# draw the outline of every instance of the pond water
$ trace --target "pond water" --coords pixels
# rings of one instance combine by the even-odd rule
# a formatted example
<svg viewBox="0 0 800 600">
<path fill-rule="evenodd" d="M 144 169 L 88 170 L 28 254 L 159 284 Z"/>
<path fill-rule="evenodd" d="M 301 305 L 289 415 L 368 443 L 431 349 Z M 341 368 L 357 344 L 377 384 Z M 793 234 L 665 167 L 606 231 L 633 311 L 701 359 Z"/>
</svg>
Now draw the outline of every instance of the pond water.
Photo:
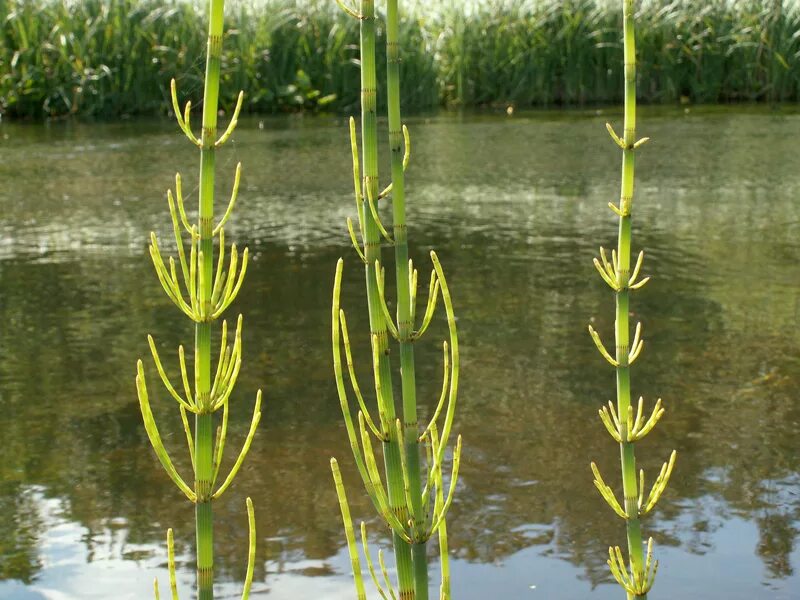
<svg viewBox="0 0 800 600">
<path fill-rule="evenodd" d="M 613 396 L 614 377 L 585 332 L 590 321 L 608 338 L 613 328 L 613 297 L 591 266 L 599 245 L 614 245 L 616 220 L 605 204 L 618 196 L 619 153 L 605 134 L 604 121 L 621 116 L 613 110 L 504 116 L 447 114 L 409 119 L 414 151 L 408 176 L 411 253 L 425 274 L 428 250 L 435 246 L 446 270 L 458 317 L 462 355 L 461 392 L 455 427 L 464 437 L 462 472 L 449 520 L 454 599 L 620 599 L 605 563 L 607 546 L 624 542 L 624 528 L 595 491 L 588 463 L 594 459 L 617 489 L 618 451 L 597 417 L 597 409 Z M 134 389 L 135 361 L 143 356 L 152 375 L 145 334 L 155 333 L 171 373 L 177 364 L 168 349 L 193 342 L 193 326 L 165 299 L 146 253 L 150 230 L 170 239 L 165 191 L 179 168 L 190 194 L 198 157 L 170 122 L 109 123 L 0 124 L 0 440 L 0 599 L 63 599 L 150 598 L 154 576 L 166 584 L 165 529 L 175 528 L 182 598 L 192 597 L 193 509 L 163 473 L 145 436 Z M 639 130 L 653 139 L 639 154 L 633 249 L 645 248 L 651 283 L 633 298 L 632 310 L 644 326 L 645 350 L 633 370 L 634 393 L 663 400 L 668 411 L 654 433 L 637 447 L 638 462 L 652 475 L 675 447 L 680 455 L 670 486 L 644 528 L 655 537 L 661 565 L 651 598 L 795 599 L 800 588 L 800 399 L 800 293 L 800 171 L 797 167 L 800 114 L 784 109 L 643 110 Z M 327 459 L 339 457 L 354 514 L 372 523 L 374 552 L 388 543 L 356 478 L 336 397 L 330 355 L 330 297 L 336 259 L 346 257 L 344 297 L 365 389 L 368 381 L 362 270 L 348 240 L 344 221 L 354 208 L 346 120 L 332 117 L 243 120 L 219 161 L 220 194 L 227 194 L 237 160 L 244 163 L 242 189 L 227 237 L 253 253 L 244 288 L 230 314 L 244 313 L 244 360 L 231 415 L 231 453 L 248 427 L 256 388 L 265 388 L 265 415 L 244 468 L 217 508 L 216 549 L 220 597 L 237 598 L 246 564 L 245 495 L 254 498 L 259 537 L 253 598 L 354 598 L 349 563 Z M 430 414 L 440 387 L 440 342 L 447 329 L 440 319 L 418 347 L 421 411 Z M 190 469 L 174 404 L 154 383 L 151 392 L 162 432 L 180 470 Z"/>
</svg>

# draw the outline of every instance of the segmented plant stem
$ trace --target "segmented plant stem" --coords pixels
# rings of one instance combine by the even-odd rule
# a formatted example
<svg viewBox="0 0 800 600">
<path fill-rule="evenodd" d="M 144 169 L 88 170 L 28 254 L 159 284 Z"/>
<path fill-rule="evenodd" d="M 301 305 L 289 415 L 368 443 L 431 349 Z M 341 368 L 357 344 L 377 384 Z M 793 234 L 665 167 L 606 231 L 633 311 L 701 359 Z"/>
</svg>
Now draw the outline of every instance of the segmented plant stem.
<svg viewBox="0 0 800 600">
<path fill-rule="evenodd" d="M 199 267 L 203 270 L 205 282 L 211 282 L 213 275 L 213 232 L 216 137 L 224 11 L 224 0 L 209 0 L 209 23 L 202 126 L 199 192 L 199 247 L 204 259 Z M 196 513 L 197 559 L 198 600 L 213 600 L 214 563 L 213 558 L 213 512 L 211 503 L 212 483 L 214 468 L 213 457 L 214 441 L 213 415 L 209 412 L 196 415 L 195 451 L 196 471 L 195 490 L 197 494 Z M 206 406 L 211 392 L 211 358 L 210 321 L 196 323 L 196 393 L 199 406 Z M 201 300 L 207 314 L 211 313 L 211 285 L 206 285 Z"/>
<path fill-rule="evenodd" d="M 212 458 L 213 446 L 213 423 L 211 414 L 196 415 L 196 434 L 195 453 L 197 469 L 195 487 L 198 498 L 195 508 L 196 516 L 197 564 L 197 576 L 198 596 L 199 600 L 213 600 L 214 565 L 213 550 L 213 512 L 211 500 L 211 481 L 213 470 Z"/>
<path fill-rule="evenodd" d="M 422 490 L 420 470 L 420 449 L 417 410 L 415 365 L 409 283 L 409 263 L 408 240 L 405 207 L 404 155 L 400 99 L 400 59 L 398 0 L 387 0 L 387 94 L 389 139 L 391 159 L 393 226 L 397 291 L 397 315 L 400 351 L 403 418 L 403 444 L 409 476 L 412 518 L 415 525 L 424 526 L 425 518 L 422 503 Z M 414 573 L 414 586 L 417 600 L 428 600 L 428 575 L 426 543 L 413 545 L 412 554 Z"/>
<path fill-rule="evenodd" d="M 378 201 L 377 88 L 375 49 L 376 43 L 375 8 L 373 0 L 360 0 L 360 15 L 362 140 L 365 193 Z M 378 372 L 374 375 L 379 378 L 382 393 L 378 399 L 389 425 L 394 423 L 396 416 L 393 397 L 387 326 L 382 312 L 375 268 L 376 262 L 381 263 L 381 234 L 368 208 L 362 202 L 362 221 L 364 225 L 364 246 L 366 281 L 372 343 L 378 345 Z M 388 439 L 383 445 L 388 494 L 391 510 L 395 512 L 403 523 L 407 520 L 399 441 L 394 427 L 390 426 L 384 433 Z M 407 600 L 414 598 L 411 547 L 394 531 L 393 542 L 397 569 L 400 599 Z"/>
<path fill-rule="evenodd" d="M 620 448 L 625 512 L 628 516 L 626 523 L 628 547 L 632 571 L 636 573 L 644 573 L 643 545 L 639 515 L 635 454 L 633 443 L 627 441 L 627 416 L 631 401 L 629 354 L 629 293 L 627 282 L 630 275 L 631 241 L 631 209 L 634 187 L 634 144 L 636 140 L 636 62 L 634 20 L 634 0 L 624 0 L 624 19 L 623 23 L 625 90 L 623 151 L 621 184 L 620 211 L 617 256 L 620 278 L 624 283 L 616 293 L 616 325 L 615 329 L 617 370 L 617 411 L 624 428 Z M 628 599 L 635 598 L 629 592 Z M 636 598 L 646 598 L 646 594 Z"/>
<path fill-rule="evenodd" d="M 148 437 L 162 465 L 172 480 L 188 499 L 195 504 L 198 600 L 213 600 L 214 566 L 212 500 L 220 497 L 231 484 L 248 452 L 261 417 L 261 390 L 257 393 L 251 426 L 237 458 L 223 482 L 214 489 L 224 448 L 228 421 L 228 400 L 236 381 L 241 363 L 241 314 L 237 321 L 235 340 L 231 348 L 227 344 L 227 324 L 223 321 L 220 357 L 212 384 L 211 367 L 211 322 L 220 316 L 237 296 L 246 271 L 248 252 L 245 247 L 237 276 L 238 254 L 233 244 L 228 272 L 223 270 L 224 247 L 224 225 L 231 213 L 237 197 L 242 164 L 237 166 L 231 198 L 226 211 L 218 223 L 214 223 L 215 150 L 228 140 L 236 127 L 243 100 L 241 92 L 227 130 L 217 139 L 217 113 L 219 101 L 224 0 L 210 0 L 202 131 L 198 139 L 190 125 L 191 102 L 187 102 L 181 115 L 175 80 L 171 84 L 173 109 L 180 128 L 192 144 L 200 147 L 198 207 L 198 223 L 190 226 L 184 206 L 180 174 L 176 175 L 174 196 L 171 189 L 167 194 L 180 265 L 189 299 L 185 299 L 180 285 L 175 260 L 170 256 L 168 269 L 160 252 L 156 233 L 151 233 L 150 254 L 160 282 L 168 296 L 178 308 L 195 322 L 194 389 L 192 393 L 182 345 L 178 348 L 184 394 L 178 393 L 165 372 L 152 336 L 148 336 L 151 353 L 163 383 L 179 406 L 194 473 L 194 490 L 189 486 L 178 472 L 164 447 L 150 407 L 142 361 L 137 362 L 137 393 Z M 247 600 L 252 582 L 256 543 L 255 520 L 252 501 L 247 498 L 249 538 L 248 566 L 241 600 Z M 172 532 L 168 533 L 169 566 L 173 598 L 177 600 Z M 219 234 L 220 253 L 214 280 L 214 237 Z M 215 441 L 213 412 L 223 409 L 223 416 Z M 182 228 L 189 232 L 191 248 L 187 265 Z M 194 433 L 187 417 L 188 412 L 195 413 Z M 154 596 L 160 597 L 157 583 Z"/>
</svg>

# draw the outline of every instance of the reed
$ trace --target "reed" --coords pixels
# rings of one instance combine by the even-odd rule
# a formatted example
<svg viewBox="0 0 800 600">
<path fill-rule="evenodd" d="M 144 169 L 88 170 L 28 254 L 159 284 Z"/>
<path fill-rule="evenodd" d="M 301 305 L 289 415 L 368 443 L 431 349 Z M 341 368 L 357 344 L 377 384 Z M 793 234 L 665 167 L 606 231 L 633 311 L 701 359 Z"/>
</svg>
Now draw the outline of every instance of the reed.
<svg viewBox="0 0 800 600">
<path fill-rule="evenodd" d="M 349 119 L 358 232 L 349 218 L 346 224 L 355 250 L 364 265 L 370 328 L 373 373 L 378 419 L 373 418 L 357 382 L 344 310 L 339 307 L 344 261 L 337 262 L 332 309 L 332 335 L 335 378 L 345 424 L 356 465 L 371 501 L 391 531 L 397 572 L 397 591 L 388 577 L 382 553 L 378 553 L 384 583 L 377 578 L 368 547 L 366 525 L 361 525 L 362 541 L 370 575 L 382 597 L 423 600 L 429 597 L 427 543 L 434 534 L 439 534 L 442 563 L 440 598 L 450 598 L 445 519 L 456 487 L 461 451 L 460 435 L 453 452 L 451 477 L 446 495 L 442 468 L 452 428 L 457 396 L 459 359 L 457 333 L 450 294 L 438 257 L 431 252 L 433 265 L 426 308 L 418 329 L 416 309 L 418 273 L 409 257 L 405 203 L 405 174 L 410 158 L 410 136 L 402 122 L 400 107 L 400 73 L 399 16 L 397 0 L 387 0 L 386 38 L 388 123 L 392 182 L 381 191 L 378 173 L 376 43 L 375 6 L 373 0 L 361 0 L 357 8 L 340 3 L 343 11 L 360 22 L 362 155 L 360 159 L 354 118 Z M 446 310 L 450 341 L 443 344 L 444 368 L 442 392 L 428 424 L 419 428 L 414 353 L 414 343 L 425 333 L 433 317 L 440 292 Z M 336 460 L 331 461 L 359 598 L 365 593 L 348 505 Z M 386 275 L 382 260 L 382 247 L 385 243 L 394 247 L 397 311 L 393 317 L 387 303 Z M 401 380 L 401 410 L 397 409 L 392 380 L 390 337 L 399 344 Z M 341 356 L 343 345 L 349 380 L 358 405 L 358 432 L 352 417 Z M 379 202 L 392 200 L 393 234 L 382 223 L 378 209 Z M 379 471 L 370 436 L 382 443 L 386 484 Z M 446 407 L 440 436 L 437 422 Z M 427 459 L 423 467 L 422 452 Z"/>
<path fill-rule="evenodd" d="M 467 7 L 453 0 L 448 3 L 416 3 L 411 17 L 399 23 L 403 106 L 414 111 L 443 105 L 486 106 L 512 104 L 519 107 L 616 103 L 623 100 L 622 48 L 615 33 L 621 14 L 618 4 L 597 0 L 476 0 Z M 202 13 L 188 0 L 3 0 L 0 7 L 0 109 L 7 117 L 28 118 L 74 114 L 108 117 L 141 114 L 163 114 L 172 109 L 166 76 L 177 76 L 186 94 L 201 93 L 203 77 Z M 640 100 L 650 103 L 759 101 L 786 102 L 800 100 L 800 36 L 800 3 L 796 0 L 677 0 L 669 3 L 644 1 L 638 10 L 639 70 L 647 84 L 639 90 Z M 359 105 L 357 66 L 358 23 L 331 10 L 331 4 L 312 0 L 269 0 L 255 4 L 242 3 L 226 17 L 227 37 L 221 64 L 222 104 L 233 104 L 237 98 L 227 89 L 244 89 L 247 97 L 244 113 L 332 110 L 349 113 Z M 383 29 L 377 30 L 377 75 L 383 79 Z"/>
<path fill-rule="evenodd" d="M 243 445 L 230 471 L 223 479 L 220 471 L 226 443 L 230 397 L 236 383 L 241 365 L 242 315 L 238 317 L 233 342 L 229 343 L 227 321 L 223 321 L 218 361 L 212 372 L 211 324 L 225 312 L 241 290 L 248 262 L 248 249 L 240 255 L 234 243 L 230 248 L 227 270 L 224 226 L 231 215 L 237 198 L 242 164 L 237 165 L 230 200 L 224 214 L 215 223 L 214 196 L 216 152 L 231 136 L 237 124 L 244 96 L 240 93 L 230 123 L 219 137 L 217 127 L 223 32 L 224 0 L 210 0 L 201 135 L 197 137 L 191 127 L 191 101 L 181 112 L 174 78 L 170 86 L 177 123 L 190 142 L 200 149 L 198 222 L 190 224 L 185 208 L 180 173 L 175 176 L 175 193 L 168 191 L 167 198 L 178 257 L 164 261 L 156 234 L 151 232 L 150 253 L 157 276 L 167 296 L 195 325 L 195 340 L 193 390 L 187 368 L 183 345 L 178 350 L 182 386 L 173 386 L 164 368 L 153 336 L 147 336 L 156 368 L 167 391 L 178 404 L 194 475 L 194 485 L 190 487 L 178 472 L 162 442 L 150 405 L 143 364 L 138 360 L 136 383 L 140 406 L 149 439 L 166 473 L 195 507 L 198 599 L 213 600 L 214 563 L 213 542 L 213 503 L 229 488 L 247 455 L 261 417 L 261 390 L 257 393 L 251 425 Z M 242 599 L 248 599 L 253 574 L 255 549 L 255 525 L 252 501 L 248 497 L 247 504 L 250 539 L 249 558 Z M 170 582 L 173 600 L 177 598 L 171 529 L 168 534 Z M 218 255 L 215 268 L 214 259 L 215 237 L 218 242 Z M 215 431 L 214 420 L 220 411 L 221 420 Z M 188 412 L 194 415 L 194 428 L 189 423 Z M 160 595 L 156 581 L 155 596 Z M 189 247 L 187 260 L 186 235 Z"/>
<path fill-rule="evenodd" d="M 476 105 L 512 104 L 520 107 L 616 103 L 623 100 L 622 49 L 616 36 L 617 24 L 622 16 L 618 3 L 582 0 L 532 2 L 524 0 L 481 0 L 469 16 L 451 9 L 438 14 L 441 29 L 440 74 L 445 103 Z M 640 74 L 649 83 L 640 90 L 640 99 L 648 103 L 762 101 L 779 102 L 797 98 L 799 80 L 797 65 L 800 40 L 791 37 L 800 25 L 800 4 L 794 0 L 713 0 L 706 2 L 680 0 L 668 2 L 643 1 L 638 9 Z"/>
<path fill-rule="evenodd" d="M 641 250 L 631 270 L 631 213 L 633 204 L 635 153 L 649 138 L 636 139 L 636 59 L 634 14 L 635 0 L 623 0 L 623 20 L 625 91 L 623 137 L 618 136 L 611 125 L 607 123 L 607 129 L 613 140 L 622 150 L 622 168 L 620 200 L 618 205 L 609 202 L 609 206 L 619 219 L 617 250 L 612 250 L 610 262 L 604 248 L 600 247 L 600 259 L 594 258 L 594 265 L 605 283 L 614 291 L 616 302 L 615 325 L 615 355 L 609 353 L 591 324 L 589 332 L 600 353 L 616 371 L 617 404 L 610 403 L 599 411 L 600 418 L 610 435 L 620 446 L 623 495 L 622 505 L 617 499 L 611 487 L 606 484 L 596 464 L 591 464 L 595 486 L 613 511 L 626 522 L 628 553 L 627 564 L 621 547 L 609 547 L 608 565 L 614 578 L 624 589 L 629 600 L 636 598 L 645 599 L 654 582 L 658 564 L 653 558 L 653 539 L 649 537 L 645 554 L 642 535 L 641 518 L 652 510 L 664 491 L 672 473 L 676 458 L 674 450 L 646 496 L 644 470 L 636 471 L 635 443 L 646 437 L 666 412 L 659 398 L 655 403 L 649 418 L 645 419 L 643 398 L 639 398 L 636 409 L 631 402 L 631 366 L 639 357 L 643 347 L 641 322 L 636 325 L 634 336 L 630 340 L 630 291 L 641 289 L 651 277 L 639 278 L 645 252 Z"/>
</svg>

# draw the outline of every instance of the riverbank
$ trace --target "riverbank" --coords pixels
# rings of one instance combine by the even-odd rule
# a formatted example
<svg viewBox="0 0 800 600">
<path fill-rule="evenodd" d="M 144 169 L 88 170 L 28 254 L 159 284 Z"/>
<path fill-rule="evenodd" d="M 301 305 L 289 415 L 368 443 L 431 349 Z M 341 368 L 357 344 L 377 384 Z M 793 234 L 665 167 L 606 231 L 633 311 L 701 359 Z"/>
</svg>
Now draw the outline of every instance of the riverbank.
<svg viewBox="0 0 800 600">
<path fill-rule="evenodd" d="M 83 2 L 60 0 L 0 0 L 0 112 L 7 118 L 38 118 L 73 114 L 111 118 L 123 116 L 164 114 L 170 110 L 169 80 L 176 77 L 182 99 L 200 103 L 205 43 L 204 17 L 194 4 L 172 0 L 91 0 Z M 449 7 L 417 8 L 402 25 L 404 104 L 409 111 L 443 106 L 513 106 L 517 108 L 611 104 L 621 101 L 622 79 L 619 4 L 596 0 L 557 1 L 477 0 L 469 11 L 456 10 L 457 2 L 441 2 Z M 672 2 L 644 1 L 638 18 L 639 96 L 645 103 L 794 102 L 800 98 L 800 5 L 796 1 L 777 0 L 679 0 Z M 268 0 L 258 4 L 239 4 L 229 21 L 223 59 L 222 105 L 232 105 L 240 88 L 246 90 L 245 112 L 265 114 L 292 111 L 354 112 L 358 103 L 357 21 L 338 12 L 333 1 Z"/>
</svg>

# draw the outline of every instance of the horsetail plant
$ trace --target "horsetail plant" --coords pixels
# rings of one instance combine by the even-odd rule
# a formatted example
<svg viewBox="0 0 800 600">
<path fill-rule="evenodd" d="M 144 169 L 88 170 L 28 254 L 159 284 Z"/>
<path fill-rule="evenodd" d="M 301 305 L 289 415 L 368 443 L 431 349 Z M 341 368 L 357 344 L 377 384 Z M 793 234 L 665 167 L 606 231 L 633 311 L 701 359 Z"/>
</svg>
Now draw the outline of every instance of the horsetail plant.
<svg viewBox="0 0 800 600">
<path fill-rule="evenodd" d="M 228 322 L 223 320 L 218 362 L 212 373 L 211 323 L 222 315 L 240 292 L 248 262 L 248 249 L 239 256 L 235 243 L 231 246 L 227 270 L 225 266 L 225 225 L 231 215 L 237 198 L 242 164 L 237 165 L 230 201 L 221 219 L 214 224 L 215 152 L 229 139 L 237 124 L 244 95 L 240 93 L 230 122 L 223 134 L 217 138 L 217 121 L 224 10 L 224 0 L 210 0 L 202 127 L 200 138 L 193 133 L 190 120 L 191 102 L 180 111 L 174 78 L 171 85 L 173 107 L 179 126 L 190 141 L 200 149 L 199 215 L 197 224 L 190 224 L 184 205 L 180 174 L 176 175 L 174 197 L 171 189 L 167 195 L 183 286 L 173 257 L 164 262 L 156 234 L 151 232 L 150 253 L 159 281 L 172 302 L 195 323 L 194 390 L 190 384 L 183 345 L 178 348 L 178 355 L 183 389 L 179 392 L 172 384 L 163 366 L 153 336 L 147 338 L 157 371 L 168 392 L 178 404 L 194 475 L 194 484 L 191 488 L 177 471 L 162 441 L 151 410 L 142 360 L 138 360 L 136 382 L 140 406 L 149 439 L 164 469 L 175 484 L 195 506 L 196 519 L 197 584 L 199 600 L 213 600 L 213 503 L 228 489 L 247 455 L 261 416 L 261 390 L 257 393 L 252 420 L 244 443 L 229 473 L 221 480 L 220 469 L 226 441 L 230 397 L 241 367 L 242 315 L 238 317 L 233 343 L 228 342 Z M 255 525 L 252 501 L 248 497 L 247 508 L 250 534 L 248 566 L 242 598 L 248 599 L 253 574 L 255 551 Z M 172 531 L 168 530 L 170 586 L 173 600 L 177 600 Z M 214 436 L 214 415 L 221 410 L 222 416 Z M 216 268 L 214 264 L 214 237 L 219 244 Z M 195 415 L 194 429 L 190 425 L 187 412 Z M 188 261 L 184 238 L 188 234 Z M 154 596 L 159 597 L 157 581 Z"/>
<path fill-rule="evenodd" d="M 350 218 L 346 221 L 353 246 L 365 267 L 373 373 L 378 419 L 372 417 L 356 378 L 345 314 L 339 304 L 344 261 L 338 260 L 333 292 L 332 335 L 335 379 L 345 424 L 356 465 L 371 501 L 391 531 L 397 572 L 397 589 L 391 584 L 381 551 L 378 556 L 384 583 L 378 580 L 367 543 L 366 527 L 362 522 L 361 537 L 370 575 L 382 598 L 427 600 L 429 596 L 427 542 L 435 534 L 439 535 L 441 558 L 440 598 L 450 598 L 449 573 L 445 519 L 456 488 L 461 452 L 460 435 L 453 452 L 449 489 L 444 493 L 443 463 L 452 428 L 457 397 L 459 361 L 457 332 L 450 294 L 438 257 L 431 251 L 432 266 L 426 310 L 416 329 L 418 273 L 408 255 L 404 176 L 411 155 L 408 129 L 402 125 L 400 109 L 398 0 L 387 1 L 387 82 L 389 139 L 391 156 L 391 183 L 379 192 L 376 98 L 377 89 L 375 55 L 375 1 L 361 0 L 357 9 L 337 0 L 342 10 L 360 21 L 362 141 L 360 159 L 354 118 L 349 119 L 355 196 L 358 219 L 358 235 Z M 440 292 L 445 306 L 450 340 L 443 343 L 444 369 L 442 390 L 431 419 L 420 432 L 416 395 L 414 344 L 430 326 Z M 334 458 L 331 463 L 345 527 L 358 597 L 363 598 L 365 593 L 350 515 L 338 465 Z M 395 247 L 397 311 L 393 318 L 386 299 L 386 276 L 381 254 L 383 242 Z M 402 407 L 399 417 L 394 398 L 389 350 L 389 336 L 398 341 L 400 352 Z M 378 201 L 391 198 L 393 209 L 393 231 L 391 235 L 379 217 Z M 359 408 L 357 430 L 351 413 L 341 355 L 343 345 L 348 377 Z M 382 480 L 373 449 L 371 435 L 382 443 L 386 483 Z M 441 434 L 437 424 L 444 410 Z M 424 450 L 427 459 L 424 469 L 421 455 Z"/>
<path fill-rule="evenodd" d="M 599 415 L 609 434 L 620 446 L 622 481 L 624 499 L 621 505 L 610 487 L 605 483 L 596 464 L 591 464 L 595 485 L 603 498 L 617 515 L 626 521 L 628 559 L 627 564 L 620 546 L 609 548 L 608 565 L 615 580 L 625 589 L 628 599 L 645 599 L 654 582 L 658 564 L 653 558 L 653 539 L 649 538 L 645 554 L 641 528 L 641 518 L 653 509 L 666 487 L 676 461 L 676 450 L 664 465 L 646 497 L 644 471 L 640 469 L 637 481 L 634 445 L 653 429 L 665 412 L 660 399 L 655 404 L 649 417 L 645 420 L 643 398 L 639 398 L 636 410 L 631 402 L 630 368 L 639 356 L 643 347 L 641 322 L 637 324 L 632 341 L 629 340 L 629 291 L 641 289 L 651 278 L 639 278 L 645 252 L 641 251 L 631 272 L 631 214 L 634 184 L 634 154 L 649 138 L 636 139 L 636 61 L 634 19 L 634 0 L 623 0 L 624 69 L 625 77 L 623 137 L 619 137 L 609 123 L 605 125 L 613 140 L 623 150 L 620 205 L 609 203 L 609 207 L 619 217 L 618 246 L 611 253 L 610 262 L 604 248 L 600 247 L 600 259 L 594 258 L 594 265 L 605 283 L 614 291 L 616 299 L 615 340 L 616 351 L 614 357 L 607 351 L 598 334 L 590 324 L 589 332 L 600 353 L 616 369 L 617 404 L 610 403 L 599 410 Z"/>
</svg>

